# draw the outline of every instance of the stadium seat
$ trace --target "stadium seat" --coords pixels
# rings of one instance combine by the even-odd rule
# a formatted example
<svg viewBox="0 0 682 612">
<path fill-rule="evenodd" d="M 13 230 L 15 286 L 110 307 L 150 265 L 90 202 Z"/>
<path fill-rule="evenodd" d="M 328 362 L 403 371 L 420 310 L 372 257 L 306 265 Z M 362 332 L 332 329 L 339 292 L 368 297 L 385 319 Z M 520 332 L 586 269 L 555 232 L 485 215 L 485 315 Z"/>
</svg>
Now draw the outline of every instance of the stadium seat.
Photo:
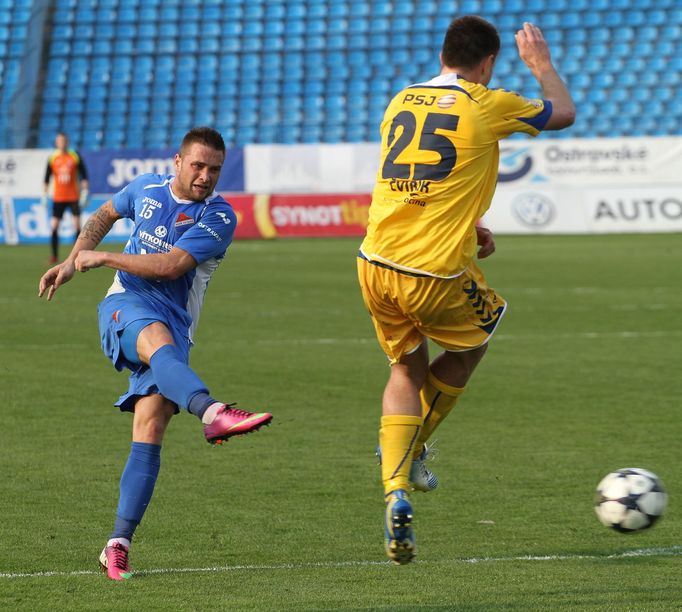
<svg viewBox="0 0 682 612">
<path fill-rule="evenodd" d="M 172 142 L 174 110 L 183 128 L 197 118 L 215 119 L 234 140 L 264 142 L 304 142 L 378 140 L 377 127 L 388 99 L 403 85 L 425 80 L 438 72 L 438 52 L 443 33 L 453 15 L 453 3 L 446 0 L 375 0 L 371 2 L 303 0 L 55 0 L 37 130 L 42 131 L 61 119 L 67 107 L 78 115 L 83 131 L 74 126 L 83 143 L 93 147 Z M 493 21 L 507 41 L 524 20 L 536 20 L 543 28 L 558 67 L 582 108 L 589 100 L 609 115 L 599 128 L 599 133 L 623 134 L 634 128 L 633 115 L 645 100 L 646 88 L 664 86 L 659 100 L 673 109 L 682 76 L 682 12 L 676 0 L 459 0 L 455 13 L 479 13 Z M 0 104 L 5 104 L 19 79 L 19 65 L 10 68 L 5 58 L 21 59 L 32 0 L 22 0 L 20 10 L 0 11 Z M 541 95 L 538 86 L 518 58 L 514 46 L 504 43 L 491 85 L 519 90 L 527 95 Z M 147 117 L 152 109 L 169 109 L 152 137 L 135 130 L 124 130 L 127 113 Z M 594 135 L 596 122 L 582 117 L 568 136 Z M 200 69 L 205 71 L 201 86 L 183 77 Z M 280 110 L 279 99 L 294 100 L 291 113 Z M 254 104 L 250 110 L 238 103 L 235 90 Z M 646 130 L 661 130 L 662 121 L 655 127 L 644 122 Z M 678 120 L 682 120 L 682 111 L 669 116 Z M 153 88 L 154 97 L 146 95 L 145 88 Z M 18 1 L 0 0 L 14 7 Z"/>
</svg>

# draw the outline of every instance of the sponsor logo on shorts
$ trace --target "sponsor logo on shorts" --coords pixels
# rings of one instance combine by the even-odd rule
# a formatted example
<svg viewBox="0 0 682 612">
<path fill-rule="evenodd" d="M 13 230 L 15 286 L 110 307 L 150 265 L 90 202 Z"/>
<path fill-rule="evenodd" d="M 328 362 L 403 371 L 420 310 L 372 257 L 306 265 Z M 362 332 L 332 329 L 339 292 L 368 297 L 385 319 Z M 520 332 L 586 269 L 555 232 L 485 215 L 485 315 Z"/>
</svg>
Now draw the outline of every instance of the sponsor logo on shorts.
<svg viewBox="0 0 682 612">
<path fill-rule="evenodd" d="M 479 322 L 475 325 L 490 335 L 494 331 L 504 310 L 504 306 L 500 305 L 492 311 L 490 305 L 495 306 L 497 303 L 497 296 L 493 293 L 492 298 L 489 305 L 481 294 L 477 284 L 473 279 L 468 286 L 463 287 L 463 291 L 467 294 L 467 298 L 475 310 L 475 314 L 479 317 Z"/>
</svg>

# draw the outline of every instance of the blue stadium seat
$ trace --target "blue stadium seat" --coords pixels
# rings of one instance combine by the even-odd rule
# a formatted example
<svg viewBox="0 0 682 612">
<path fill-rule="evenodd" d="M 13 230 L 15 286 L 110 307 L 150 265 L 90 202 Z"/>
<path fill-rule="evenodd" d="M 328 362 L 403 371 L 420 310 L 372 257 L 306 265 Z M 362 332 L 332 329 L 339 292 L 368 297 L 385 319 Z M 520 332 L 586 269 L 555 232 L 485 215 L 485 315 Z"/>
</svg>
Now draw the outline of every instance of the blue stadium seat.
<svg viewBox="0 0 682 612">
<path fill-rule="evenodd" d="M 249 2 L 244 8 L 244 18 L 248 20 L 260 20 L 264 18 L 265 14 L 264 8 L 262 4 L 255 2 Z"/>
<path fill-rule="evenodd" d="M 55 132 L 60 129 L 60 125 L 61 121 L 57 115 L 43 115 L 40 120 L 39 127 L 40 131 L 48 134 L 54 135 Z"/>
<path fill-rule="evenodd" d="M 357 19 L 351 16 L 348 23 L 348 31 L 353 34 L 360 33 L 367 33 L 370 29 L 368 22 L 364 19 Z"/>
<path fill-rule="evenodd" d="M 243 146 L 257 142 L 257 128 L 248 126 L 244 126 L 239 128 L 236 132 L 235 137 L 235 144 L 239 146 Z"/>
<path fill-rule="evenodd" d="M 61 113 L 62 107 L 62 103 L 60 99 L 47 99 L 43 100 L 42 111 L 44 117 L 55 117 Z"/>
<path fill-rule="evenodd" d="M 49 53 L 51 57 L 68 56 L 71 51 L 71 44 L 69 40 L 61 39 L 53 39 L 52 44 L 51 42 Z"/>
<path fill-rule="evenodd" d="M 306 5 L 302 2 L 290 2 L 287 7 L 287 16 L 291 19 L 302 19 L 306 17 Z"/>
<path fill-rule="evenodd" d="M 349 7 L 348 3 L 344 2 L 332 2 L 328 7 L 328 15 L 331 20 L 339 18 L 345 18 L 349 13 Z"/>
<path fill-rule="evenodd" d="M 101 129 L 93 128 L 94 129 L 87 128 L 83 133 L 83 135 L 81 143 L 81 147 L 86 150 L 91 149 L 99 149 L 103 141 L 103 132 Z"/>
<path fill-rule="evenodd" d="M 390 16 L 392 12 L 393 8 L 392 3 L 386 0 L 375 0 L 375 2 L 371 3 L 370 10 L 370 15 L 374 17 L 383 17 Z"/>
<path fill-rule="evenodd" d="M 310 144 L 314 143 L 318 143 L 322 141 L 323 131 L 321 127 L 317 125 L 307 125 L 303 127 L 302 132 L 300 136 L 300 142 Z M 291 142 L 297 142 L 295 139 Z"/>
<path fill-rule="evenodd" d="M 366 49 L 369 47 L 367 34 L 363 33 L 354 33 L 348 35 L 348 49 Z"/>
<path fill-rule="evenodd" d="M 105 122 L 108 129 L 115 130 L 123 132 L 128 122 L 128 119 L 126 115 L 119 112 L 108 111 L 105 117 Z"/>
<path fill-rule="evenodd" d="M 127 131 L 125 138 L 126 146 L 134 148 L 142 148 L 145 144 L 145 133 L 141 130 L 136 130 L 134 131 Z"/>
<path fill-rule="evenodd" d="M 135 39 L 137 36 L 137 26 L 132 23 L 117 23 L 114 27 L 114 37 L 118 39 L 122 38 L 131 39 Z"/>
<path fill-rule="evenodd" d="M 344 135 L 343 142 L 360 143 L 372 140 L 366 123 L 358 124 L 354 124 L 347 127 Z"/>
<path fill-rule="evenodd" d="M 581 118 L 568 134 L 551 134 L 560 137 L 600 134 L 619 135 L 635 129 L 632 116 L 645 100 L 647 88 L 658 87 L 660 102 L 674 108 L 682 78 L 681 30 L 682 12 L 678 0 L 526 0 L 424 0 L 356 2 L 344 0 L 55 0 L 39 125 L 49 126 L 48 112 L 61 121 L 62 105 L 74 110 L 80 123 L 73 126 L 82 141 L 96 147 L 167 142 L 176 129 L 184 129 L 199 118 L 216 121 L 228 131 L 232 142 L 260 141 L 300 142 L 377 140 L 377 126 L 388 100 L 402 85 L 425 80 L 438 73 L 438 51 L 444 30 L 456 14 L 481 13 L 496 24 L 504 40 L 509 40 L 524 20 L 536 20 L 542 26 L 556 62 L 581 106 Z M 32 0 L 24 0 L 20 11 L 0 11 L 0 106 L 6 102 L 17 82 Z M 514 45 L 504 44 L 491 85 L 516 89 L 527 95 L 540 95 L 539 87 L 517 56 Z M 129 113 L 147 118 L 152 109 L 163 118 L 156 121 L 153 135 L 125 128 Z M 585 115 L 591 103 L 623 117 L 599 124 L 599 132 Z M 644 124 L 644 132 L 680 126 L 682 111 L 671 115 L 678 123 Z M 186 76 L 200 70 L 199 58 L 204 72 L 200 85 Z M 2 60 L 10 53 L 18 62 L 11 70 Z M 235 90 L 253 104 L 250 108 L 241 104 Z M 282 99 L 287 99 L 287 112 L 279 106 Z"/>
<path fill-rule="evenodd" d="M 296 125 L 292 126 L 283 125 L 281 131 L 281 142 L 284 144 L 294 144 L 300 142 L 301 131 L 300 127 Z M 320 142 L 321 138 L 317 137 L 314 141 L 309 142 Z M 319 137 L 320 128 L 316 126 L 319 131 L 317 134 Z"/>
<path fill-rule="evenodd" d="M 243 6 L 240 4 L 228 4 L 223 7 L 222 18 L 229 20 L 236 21 L 241 19 L 243 15 Z"/>
<path fill-rule="evenodd" d="M 113 51 L 113 46 L 111 40 L 103 39 L 95 37 L 93 44 L 93 54 L 98 55 L 107 56 L 111 56 Z"/>
<path fill-rule="evenodd" d="M 113 97 L 109 99 L 107 107 L 109 113 L 122 115 L 128 112 L 128 102 L 127 98 L 121 97 Z"/>
</svg>

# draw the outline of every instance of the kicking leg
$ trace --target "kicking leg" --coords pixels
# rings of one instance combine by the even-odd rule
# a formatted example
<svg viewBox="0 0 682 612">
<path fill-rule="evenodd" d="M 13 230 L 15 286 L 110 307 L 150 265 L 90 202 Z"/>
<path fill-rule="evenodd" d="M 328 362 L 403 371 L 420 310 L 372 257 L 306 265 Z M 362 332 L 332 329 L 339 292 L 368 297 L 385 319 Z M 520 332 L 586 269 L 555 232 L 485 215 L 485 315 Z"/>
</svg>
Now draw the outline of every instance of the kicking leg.
<svg viewBox="0 0 682 612">
<path fill-rule="evenodd" d="M 413 459 L 410 475 L 410 482 L 414 489 L 426 492 L 433 490 L 438 486 L 438 477 L 424 464 L 429 456 L 429 449 L 426 444 L 435 430 L 448 415 L 457 402 L 459 396 L 463 393 L 468 380 L 485 353 L 487 344 L 470 351 L 460 352 L 443 352 L 432 361 L 426 380 L 420 391 L 423 424 L 413 452 Z"/>
<path fill-rule="evenodd" d="M 476 367 L 487 350 L 487 344 L 469 351 L 455 352 L 446 351 L 437 356 L 430 365 L 427 378 L 421 389 L 420 394 L 424 423 L 419 439 L 420 446 L 416 449 L 418 451 L 453 408 Z"/>
<path fill-rule="evenodd" d="M 252 432 L 269 423 L 272 419 L 271 413 L 251 413 L 233 408 L 212 398 L 203 382 L 189 366 L 186 358 L 175 344 L 170 330 L 162 322 L 154 321 L 143 327 L 137 334 L 135 341 L 135 351 L 140 362 L 149 366 L 161 394 L 182 408 L 186 409 L 203 421 L 206 440 L 213 444 L 219 443 L 233 436 Z M 125 349 L 127 328 L 120 340 Z M 131 334 L 135 332 L 131 325 Z"/>
</svg>

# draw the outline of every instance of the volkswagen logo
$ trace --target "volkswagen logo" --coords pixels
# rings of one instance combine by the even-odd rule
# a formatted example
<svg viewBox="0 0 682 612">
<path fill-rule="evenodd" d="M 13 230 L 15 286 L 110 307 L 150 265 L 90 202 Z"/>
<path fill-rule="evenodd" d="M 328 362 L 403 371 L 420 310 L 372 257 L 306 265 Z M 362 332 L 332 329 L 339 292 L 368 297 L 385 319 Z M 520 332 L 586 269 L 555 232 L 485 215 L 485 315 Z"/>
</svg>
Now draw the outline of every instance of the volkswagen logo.
<svg viewBox="0 0 682 612">
<path fill-rule="evenodd" d="M 512 210 L 517 219 L 524 225 L 533 228 L 539 228 L 547 226 L 553 219 L 555 215 L 555 205 L 547 196 L 536 193 L 528 193 L 517 196 L 512 202 Z"/>
</svg>

